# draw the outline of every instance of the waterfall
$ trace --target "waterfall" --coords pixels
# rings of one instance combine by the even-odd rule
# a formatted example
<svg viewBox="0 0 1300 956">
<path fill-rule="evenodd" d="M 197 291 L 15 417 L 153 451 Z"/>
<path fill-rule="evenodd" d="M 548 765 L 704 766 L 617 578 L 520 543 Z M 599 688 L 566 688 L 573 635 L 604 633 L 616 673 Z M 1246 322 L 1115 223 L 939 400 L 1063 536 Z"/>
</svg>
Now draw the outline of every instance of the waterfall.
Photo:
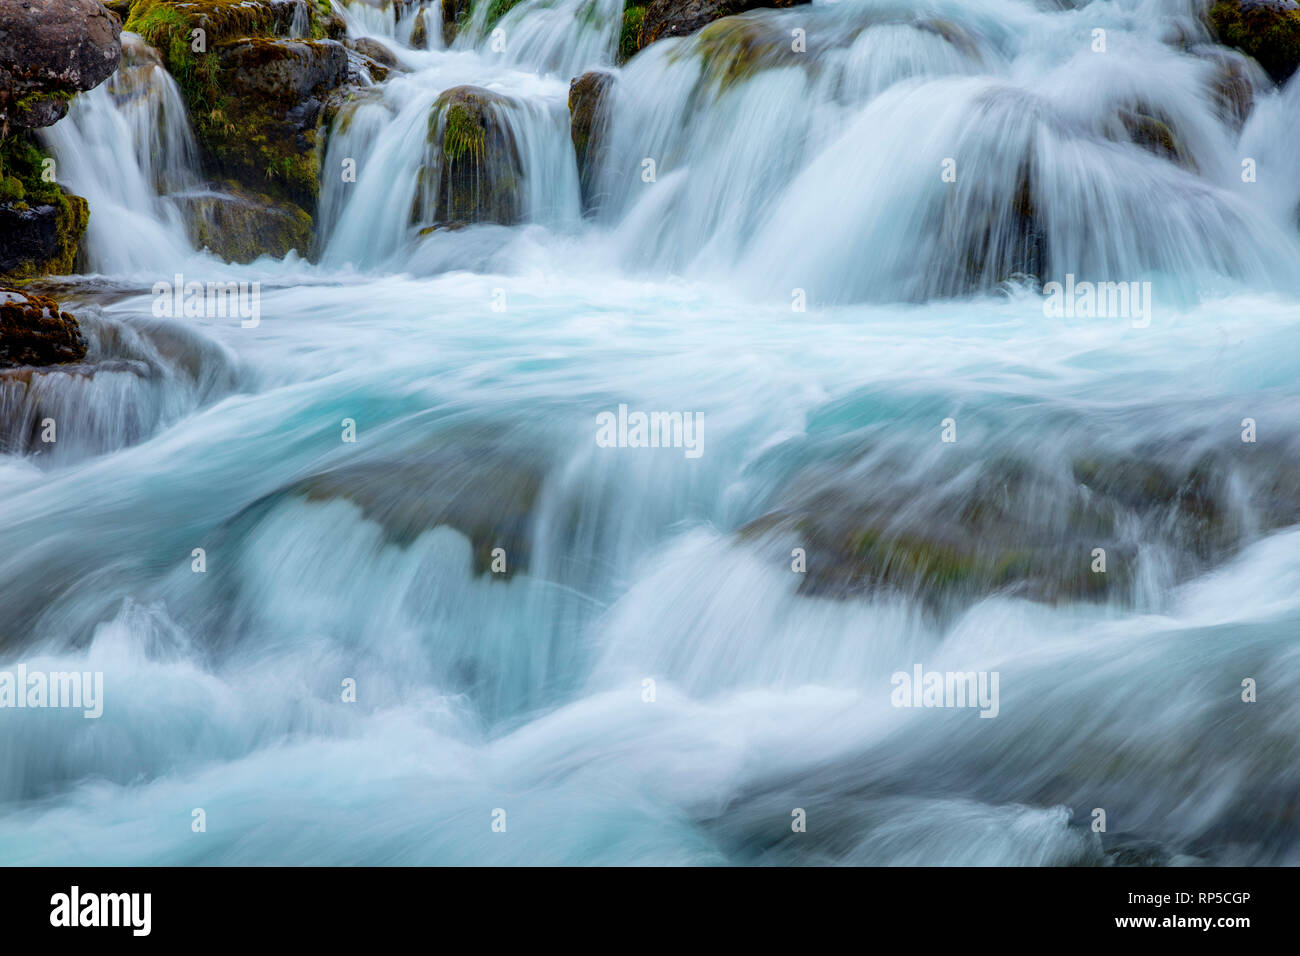
<svg viewBox="0 0 1300 956">
<path fill-rule="evenodd" d="M 611 0 L 476 1 L 447 44 L 441 4 L 336 2 L 350 36 L 384 42 L 399 64 L 337 109 L 322 152 L 315 263 L 294 257 L 233 267 L 192 249 L 181 210 L 205 189 L 179 93 L 150 51 L 128 34 L 123 68 L 48 132 L 61 183 L 90 201 L 89 271 L 51 284 L 87 332 L 87 362 L 0 373 L 0 670 L 103 673 L 103 717 L 46 707 L 0 719 L 0 859 L 21 864 L 410 864 L 1295 865 L 1299 860 L 1300 621 L 1300 77 L 1279 88 L 1245 55 L 1211 41 L 1196 1 L 843 0 L 748 12 L 617 59 L 623 8 Z M 158 315 L 152 285 L 180 270 L 259 282 L 260 325 L 221 315 Z M 999 676 L 997 711 L 900 703 L 894 688 L 915 672 Z M 570 83 L 590 70 L 607 75 L 582 171 L 570 126 Z M 1051 308 L 1050 284 L 1123 303 L 1118 313 Z M 191 807 L 218 807 L 201 841 L 187 829 Z M 1095 833 L 1088 815 L 1099 805 L 1123 824 Z M 510 841 L 490 831 L 490 808 L 508 811 Z M 1259 680 L 1261 704 L 1245 703 L 1243 679 Z"/>
<path fill-rule="evenodd" d="M 45 140 L 56 161 L 59 181 L 72 193 L 85 197 L 93 210 L 84 243 L 88 270 L 107 274 L 133 273 L 151 269 L 169 270 L 192 253 L 175 195 L 198 186 L 197 152 L 182 95 L 154 50 L 135 34 L 123 33 L 123 62 L 111 80 L 74 100 L 68 116 L 47 131 Z"/>
</svg>

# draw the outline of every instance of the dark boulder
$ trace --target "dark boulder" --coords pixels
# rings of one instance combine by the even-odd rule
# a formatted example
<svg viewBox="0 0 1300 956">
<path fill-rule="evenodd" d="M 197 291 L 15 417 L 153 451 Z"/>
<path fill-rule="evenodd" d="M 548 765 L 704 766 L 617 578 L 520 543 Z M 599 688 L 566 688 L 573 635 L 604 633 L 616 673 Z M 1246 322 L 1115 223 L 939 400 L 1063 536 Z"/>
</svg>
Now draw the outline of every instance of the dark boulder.
<svg viewBox="0 0 1300 956">
<path fill-rule="evenodd" d="M 53 124 L 66 113 L 68 97 L 77 92 L 92 89 L 108 78 L 116 69 L 121 56 L 120 23 L 98 0 L 0 0 L 0 126 L 16 125 L 31 128 Z"/>
<path fill-rule="evenodd" d="M 1239 49 L 1256 59 L 1276 82 L 1283 83 L 1300 67 L 1300 4 L 1295 0 L 1218 0 L 1210 9 L 1208 15 L 1209 24 L 1222 43 Z"/>
<path fill-rule="evenodd" d="M 589 71 L 571 81 L 568 100 L 571 123 L 570 130 L 579 172 L 584 211 L 590 212 L 596 206 L 592 191 L 599 165 L 600 142 L 608 122 L 608 96 L 613 80 L 613 74 L 599 71 Z"/>
</svg>

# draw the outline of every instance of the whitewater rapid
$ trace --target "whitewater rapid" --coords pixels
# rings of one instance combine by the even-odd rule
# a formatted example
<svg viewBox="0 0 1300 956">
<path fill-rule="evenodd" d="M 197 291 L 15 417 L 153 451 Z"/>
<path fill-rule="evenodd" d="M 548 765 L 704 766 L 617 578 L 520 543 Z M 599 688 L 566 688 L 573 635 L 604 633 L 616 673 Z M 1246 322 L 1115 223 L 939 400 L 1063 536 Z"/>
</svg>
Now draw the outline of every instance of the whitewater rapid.
<svg viewBox="0 0 1300 956">
<path fill-rule="evenodd" d="M 1300 858 L 1294 807 L 1300 792 L 1300 526 L 1278 518 L 1300 449 L 1300 306 L 1294 144 L 1300 85 L 1266 92 L 1238 131 L 1202 91 L 1203 62 L 1162 42 L 1163 22 L 1193 22 L 1188 3 L 1097 4 L 1060 12 L 1001 0 L 926 8 L 961 25 L 969 45 L 896 20 L 863 29 L 871 14 L 908 6 L 842 2 L 748 17 L 781 33 L 807 22 L 841 38 L 810 67 L 786 63 L 706 95 L 691 39 L 663 41 L 616 68 L 617 6 L 601 2 L 580 32 L 543 1 L 526 0 L 502 23 L 521 40 L 496 58 L 479 20 L 449 49 L 409 50 L 410 23 L 361 5 L 343 9 L 351 34 L 384 37 L 405 66 L 332 137 L 322 169 L 358 158 L 359 182 L 323 181 L 321 256 L 231 266 L 191 247 L 174 197 L 194 188 L 166 76 L 148 74 L 150 96 L 116 104 L 95 90 L 52 133 L 58 154 L 88 157 L 69 187 L 92 200 L 89 276 L 61 286 L 60 304 L 83 318 L 99 367 L 35 372 L 41 392 L 0 389 L 0 666 L 104 673 L 104 716 L 61 710 L 0 711 L 0 862 L 19 864 L 809 864 L 1100 865 L 1113 862 L 1295 864 Z M 745 530 L 823 481 L 870 498 L 912 488 L 910 507 L 940 510 L 1023 461 L 1066 485 L 1082 455 L 1220 468 L 1230 548 L 1198 555 L 1164 512 L 1122 528 L 1133 589 L 1108 601 L 1038 600 L 1006 590 L 938 604 L 904 588 L 809 594 L 790 562 L 797 539 Z M 408 216 L 430 109 L 440 91 L 466 82 L 506 95 L 527 181 L 525 222 L 418 233 Z M 952 264 L 951 229 L 979 229 L 1020 188 L 1014 163 L 1033 156 L 1051 250 L 1045 273 L 1153 281 L 1159 303 L 1147 328 L 1111 318 L 1050 318 L 1028 280 Z M 568 130 L 568 80 L 589 67 L 618 72 L 598 210 L 586 218 Z M 914 666 L 1001 674 L 999 715 L 891 707 L 891 675 Z M 261 282 L 261 323 L 156 317 L 152 284 L 174 275 Z M 620 405 L 703 414 L 705 450 L 600 448 L 596 417 Z M 1125 87 L 1139 87 L 1185 137 L 1196 172 L 1111 137 L 1101 117 Z M 1066 51 L 1096 23 L 1111 31 L 1107 67 Z M 1238 175 L 1241 150 L 1292 170 L 1247 188 Z M 1242 419 L 1256 420 L 1265 457 L 1242 458 Z M 938 177 L 946 149 L 961 143 L 957 192 Z M 53 451 L 31 437 L 47 413 L 62 423 Z M 1242 678 L 1258 681 L 1259 703 L 1241 702 Z M 504 548 L 507 574 L 488 569 L 490 548 Z M 640 178 L 645 156 L 659 158 L 657 182 Z M 122 151 L 164 128 L 160 147 Z M 1060 502 L 1036 499 L 1050 530 Z M 966 185 L 967 162 L 992 174 Z"/>
</svg>

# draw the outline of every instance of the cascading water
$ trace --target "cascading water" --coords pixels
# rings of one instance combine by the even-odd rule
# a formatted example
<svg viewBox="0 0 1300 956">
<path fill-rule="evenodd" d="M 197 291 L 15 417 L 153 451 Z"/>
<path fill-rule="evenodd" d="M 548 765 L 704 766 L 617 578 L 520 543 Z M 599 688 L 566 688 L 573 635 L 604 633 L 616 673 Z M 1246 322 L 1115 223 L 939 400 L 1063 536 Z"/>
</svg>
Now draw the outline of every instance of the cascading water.
<svg viewBox="0 0 1300 956">
<path fill-rule="evenodd" d="M 845 863 L 897 864 L 1298 863 L 1300 476 L 1298 80 L 1274 91 L 1252 62 L 1210 43 L 1190 1 L 1154 0 L 1053 9 L 1013 0 L 926 4 L 858 0 L 752 13 L 654 44 L 616 68 L 618 5 L 525 0 L 493 23 L 483 2 L 445 49 L 438 5 L 426 8 L 429 49 L 411 49 L 414 7 L 341 7 L 350 34 L 388 42 L 401 68 L 338 112 L 321 164 L 320 261 L 226 267 L 191 250 L 170 195 L 196 187 L 169 80 L 147 71 L 85 96 L 51 135 L 65 183 L 91 201 L 90 272 L 68 301 L 101 308 L 91 330 L 130 344 L 95 347 L 86 369 L 42 373 L 41 407 L 0 389 L 7 442 L 0 450 L 0 669 L 103 671 L 104 716 L 40 709 L 0 716 L 0 860 L 18 863 Z M 180 263 L 218 276 L 262 278 L 261 323 L 154 317 L 149 289 Z M 891 706 L 891 677 L 913 669 L 1000 674 L 998 714 Z M 1078 281 L 1151 283 L 1145 316 L 1047 315 L 1039 285 L 1069 275 Z M 703 416 L 689 448 L 602 447 L 596 417 L 626 407 Z M 568 127 L 569 80 L 589 68 L 612 73 L 608 107 L 584 189 Z M 457 106 L 485 110 L 499 141 L 470 148 L 493 204 L 443 173 Z M 135 363 L 156 367 L 154 410 L 127 391 L 76 392 Z M 47 409 L 70 421 L 52 454 L 33 436 Z M 1270 686 L 1269 702 L 1241 703 L 1244 677 Z M 1099 837 L 1087 823 L 1097 805 L 1123 824 Z M 510 840 L 490 832 L 493 808 L 508 810 Z M 192 807 L 207 809 L 207 834 L 190 834 Z M 808 832 L 791 832 L 791 808 L 807 810 Z"/>
<path fill-rule="evenodd" d="M 47 140 L 56 161 L 59 180 L 77 195 L 85 196 L 95 210 L 88 227 L 85 243 L 87 272 L 122 275 L 184 260 L 191 250 L 175 195 L 198 186 L 196 149 L 182 98 L 174 80 L 166 73 L 156 52 L 136 35 L 123 34 L 123 63 L 110 81 L 77 99 L 67 118 L 51 128 Z"/>
</svg>

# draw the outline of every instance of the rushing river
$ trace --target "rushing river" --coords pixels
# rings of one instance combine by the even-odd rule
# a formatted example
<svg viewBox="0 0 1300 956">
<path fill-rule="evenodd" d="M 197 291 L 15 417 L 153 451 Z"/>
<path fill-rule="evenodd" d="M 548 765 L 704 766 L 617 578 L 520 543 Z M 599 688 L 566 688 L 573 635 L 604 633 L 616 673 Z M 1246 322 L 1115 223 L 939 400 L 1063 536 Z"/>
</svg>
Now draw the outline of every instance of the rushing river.
<svg viewBox="0 0 1300 956">
<path fill-rule="evenodd" d="M 479 10 L 450 48 L 410 49 L 411 21 L 365 5 L 343 8 L 350 33 L 390 44 L 403 64 L 334 131 L 323 166 L 319 255 L 230 266 L 190 246 L 183 199 L 200 187 L 184 106 L 173 83 L 140 53 L 50 132 L 69 189 L 90 199 L 89 275 L 60 284 L 60 303 L 83 319 L 92 360 L 0 388 L 0 670 L 102 672 L 103 716 L 59 708 L 0 711 L 0 863 L 1084 864 L 1300 863 L 1300 80 L 1278 91 L 1233 60 L 1254 98 L 1246 117 L 1214 94 L 1223 69 L 1187 1 L 1097 2 L 1077 8 L 1006 0 L 910 4 L 852 0 L 747 15 L 744 22 L 787 48 L 800 29 L 808 50 L 724 75 L 702 36 L 661 41 L 616 67 L 619 3 L 527 0 L 506 15 L 501 53 Z M 420 231 L 409 220 L 434 100 L 461 83 L 493 90 L 521 156 L 522 223 Z M 1131 315 L 1049 314 L 1041 289 L 1005 269 L 1027 242 L 1023 206 L 1031 206 L 1043 280 L 1135 283 Z M 585 210 L 567 110 L 570 79 L 589 68 L 616 73 L 592 208 Z M 996 719 L 969 708 L 895 707 L 893 676 L 924 670 L 998 674 Z M 187 280 L 260 282 L 259 320 L 156 315 L 154 285 Z M 597 417 L 625 406 L 698 420 L 694 448 L 603 447 Z M 1175 157 L 1130 142 L 1118 117 L 1139 106 L 1177 133 Z M 894 561 L 865 576 L 844 565 L 845 535 L 857 543 L 898 532 Z"/>
</svg>

